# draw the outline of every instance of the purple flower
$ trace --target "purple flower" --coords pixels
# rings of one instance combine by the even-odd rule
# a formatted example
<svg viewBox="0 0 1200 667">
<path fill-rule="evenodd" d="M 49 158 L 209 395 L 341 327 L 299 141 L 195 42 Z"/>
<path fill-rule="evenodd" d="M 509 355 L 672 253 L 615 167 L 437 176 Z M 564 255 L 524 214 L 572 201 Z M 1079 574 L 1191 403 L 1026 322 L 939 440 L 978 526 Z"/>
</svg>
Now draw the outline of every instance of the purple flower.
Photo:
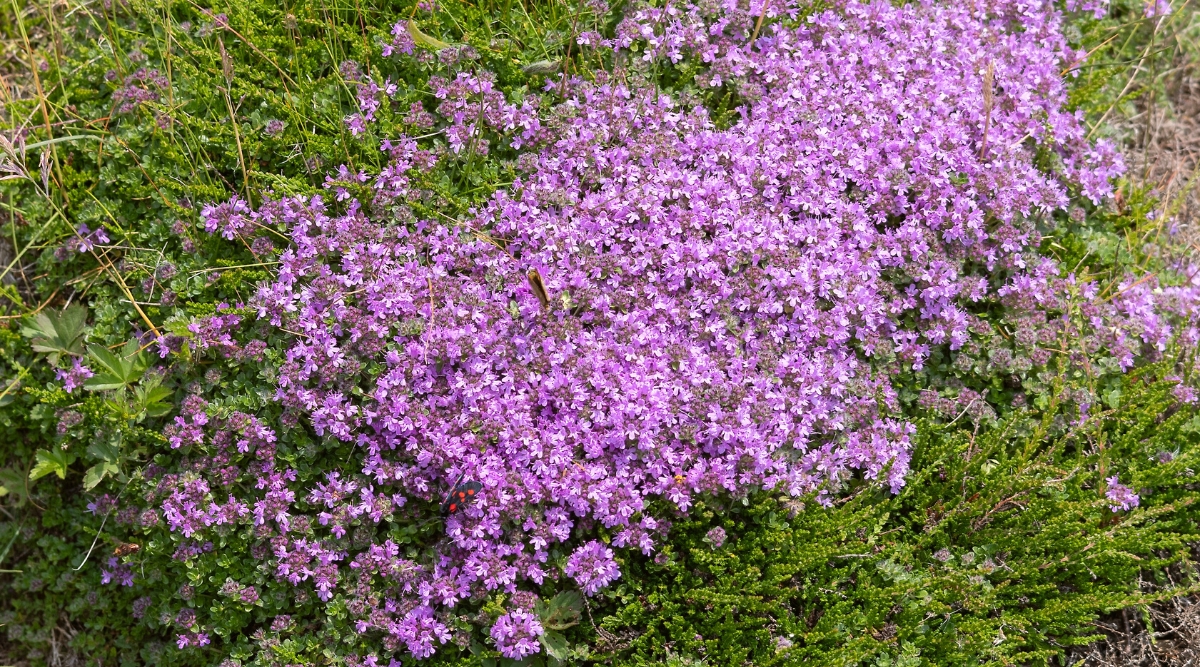
<svg viewBox="0 0 1200 667">
<path fill-rule="evenodd" d="M 193 609 L 185 607 L 178 612 L 174 620 L 177 625 L 183 628 L 188 628 L 195 622 L 196 614 Z"/>
<path fill-rule="evenodd" d="M 402 21 L 395 24 L 391 30 L 392 40 L 383 46 L 381 54 L 385 57 L 389 57 L 397 53 L 401 53 L 407 55 L 412 55 L 414 50 L 415 44 L 408 30 L 407 21 Z"/>
<path fill-rule="evenodd" d="M 217 205 L 209 205 L 204 207 L 201 212 L 201 220 L 207 233 L 213 234 L 218 232 L 225 238 L 229 240 L 249 232 L 252 222 L 252 216 L 248 204 L 235 195 L 230 201 Z"/>
<path fill-rule="evenodd" d="M 267 255 L 273 252 L 275 249 L 273 244 L 269 238 L 260 236 L 260 237 L 255 238 L 251 246 L 251 251 L 256 255 L 260 256 Z"/>
<path fill-rule="evenodd" d="M 352 60 L 346 60 L 341 63 L 339 67 L 339 71 L 343 78 L 351 82 L 358 82 L 363 76 L 359 63 Z"/>
<path fill-rule="evenodd" d="M 64 410 L 59 415 L 59 419 L 56 430 L 59 435 L 66 435 L 70 429 L 83 421 L 83 415 L 77 411 L 71 410 Z"/>
<path fill-rule="evenodd" d="M 499 617 L 490 631 L 490 636 L 495 642 L 497 648 L 504 657 L 517 660 L 521 660 L 530 655 L 540 652 L 540 647 L 538 639 L 545 631 L 536 616 L 527 611 L 515 610 Z"/>
<path fill-rule="evenodd" d="M 418 659 L 423 659 L 432 655 L 435 651 L 434 642 L 444 644 L 450 640 L 451 635 L 446 626 L 434 618 L 432 609 L 426 605 L 421 605 L 409 612 L 401 622 L 389 624 L 389 633 L 405 644 L 410 653 Z"/>
<path fill-rule="evenodd" d="M 607 586 L 613 581 L 620 577 L 620 570 L 613 557 L 613 551 L 600 542 L 593 540 L 575 550 L 568 559 L 564 572 L 575 580 L 586 594 L 591 596 Z"/>
<path fill-rule="evenodd" d="M 132 587 L 134 583 L 134 573 L 131 565 L 119 562 L 116 557 L 110 557 L 107 562 L 107 565 L 101 569 L 101 584 L 106 585 L 114 581 L 118 582 L 122 586 Z"/>
<path fill-rule="evenodd" d="M 117 500 L 109 494 L 102 494 L 87 504 L 87 510 L 95 516 L 106 515 L 117 507 Z"/>
<path fill-rule="evenodd" d="M 143 104 L 156 101 L 160 98 L 161 91 L 169 87 L 169 81 L 158 70 L 141 68 L 124 79 L 124 85 L 113 92 L 112 98 L 118 114 L 126 114 L 134 112 Z"/>
<path fill-rule="evenodd" d="M 147 596 L 136 599 L 132 606 L 132 616 L 136 619 L 140 619 L 144 617 L 146 610 L 152 605 L 152 599 Z"/>
<path fill-rule="evenodd" d="M 1118 476 L 1115 475 L 1106 479 L 1107 488 L 1106 493 L 1107 499 L 1112 503 L 1111 508 L 1112 512 L 1122 511 L 1126 511 L 1138 506 L 1140 501 L 1139 496 L 1130 488 L 1119 483 Z"/>
<path fill-rule="evenodd" d="M 346 128 L 351 132 L 352 136 L 358 136 L 366 132 L 366 127 L 367 119 L 361 114 L 357 114 L 348 115 L 345 119 Z"/>
<path fill-rule="evenodd" d="M 247 604 L 253 604 L 257 602 L 259 598 L 259 594 L 254 586 L 243 586 L 230 578 L 221 586 L 220 593 L 223 595 Z"/>
<path fill-rule="evenodd" d="M 64 390 L 68 393 L 73 393 L 74 390 L 82 386 L 87 379 L 94 376 L 94 372 L 90 369 L 82 364 L 81 359 L 73 358 L 71 369 L 56 369 L 56 379 L 62 381 Z"/>
<path fill-rule="evenodd" d="M 726 532 L 722 527 L 718 526 L 707 532 L 705 539 L 711 546 L 714 549 L 719 549 L 724 545 L 727 536 Z"/>
<path fill-rule="evenodd" d="M 107 244 L 111 242 L 103 226 L 92 232 L 87 225 L 81 223 L 77 229 L 77 238 L 73 239 L 66 244 L 66 248 L 72 248 L 81 253 L 93 251 L 96 243 Z"/>
<path fill-rule="evenodd" d="M 207 645 L 211 642 L 207 633 L 198 632 L 196 633 L 186 633 L 177 635 L 177 647 L 181 649 L 191 646 L 199 648 Z"/>
<path fill-rule="evenodd" d="M 1155 18 L 1167 16 L 1172 12 L 1172 8 L 1170 0 L 1146 0 L 1144 4 L 1143 15 L 1147 18 Z"/>
<path fill-rule="evenodd" d="M 240 315 L 230 313 L 202 318 L 188 325 L 188 330 L 193 336 L 193 343 L 198 351 L 213 348 L 226 355 L 236 352 L 240 347 L 231 334 L 242 324 Z M 228 311 L 229 307 L 225 304 L 220 304 L 218 311 Z"/>
</svg>

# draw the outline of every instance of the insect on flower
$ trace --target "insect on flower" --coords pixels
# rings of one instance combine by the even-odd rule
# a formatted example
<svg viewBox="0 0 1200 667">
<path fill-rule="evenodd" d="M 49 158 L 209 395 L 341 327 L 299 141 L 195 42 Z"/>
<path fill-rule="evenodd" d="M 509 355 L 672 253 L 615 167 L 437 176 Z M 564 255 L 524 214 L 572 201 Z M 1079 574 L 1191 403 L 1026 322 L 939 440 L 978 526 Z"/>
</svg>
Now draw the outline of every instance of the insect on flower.
<svg viewBox="0 0 1200 667">
<path fill-rule="evenodd" d="M 544 309 L 549 306 L 549 296 L 541 275 L 539 271 L 535 268 L 531 268 L 527 273 L 527 279 L 531 289 L 541 304 Z"/>
<path fill-rule="evenodd" d="M 113 555 L 117 557 L 123 557 L 137 553 L 140 549 L 140 545 L 133 543 L 121 543 L 113 550 Z"/>
<path fill-rule="evenodd" d="M 442 510 L 444 514 L 454 514 L 464 508 L 466 504 L 476 497 L 483 488 L 482 484 L 477 481 L 469 480 L 463 483 L 461 475 L 459 480 L 448 495 L 442 506 Z"/>
</svg>

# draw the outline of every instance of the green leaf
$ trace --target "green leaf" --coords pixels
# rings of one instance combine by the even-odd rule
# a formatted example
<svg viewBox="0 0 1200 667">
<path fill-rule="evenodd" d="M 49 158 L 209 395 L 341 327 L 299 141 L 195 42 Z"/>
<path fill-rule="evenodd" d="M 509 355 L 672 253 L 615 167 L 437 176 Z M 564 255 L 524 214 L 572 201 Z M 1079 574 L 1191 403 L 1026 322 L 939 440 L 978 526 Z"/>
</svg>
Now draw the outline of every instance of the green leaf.
<svg viewBox="0 0 1200 667">
<path fill-rule="evenodd" d="M 139 384 L 134 390 L 134 404 L 133 409 L 139 423 L 145 416 L 156 417 L 163 416 L 170 413 L 174 406 L 165 401 L 174 394 L 171 390 L 160 386 L 164 376 L 158 373 L 151 373 L 144 376 Z"/>
<path fill-rule="evenodd" d="M 11 468 L 0 468 L 0 487 L 5 491 L 0 496 L 5 496 L 11 494 L 15 500 L 15 504 L 19 507 L 23 506 L 27 500 L 27 496 L 25 492 L 26 482 L 25 475 L 22 471 Z"/>
<path fill-rule="evenodd" d="M 85 490 L 90 490 L 99 484 L 105 478 L 111 474 L 115 474 L 120 471 L 116 464 L 107 462 L 102 462 L 88 469 L 85 473 L 83 482 Z"/>
<path fill-rule="evenodd" d="M 102 461 L 116 463 L 120 458 L 120 452 L 118 448 L 109 442 L 96 441 L 87 448 L 87 453 L 94 458 Z"/>
<path fill-rule="evenodd" d="M 565 630 L 580 623 L 582 612 L 582 599 L 577 591 L 565 591 L 558 594 L 547 603 L 539 601 L 535 603 L 535 613 L 537 613 L 544 628 L 548 630 Z"/>
<path fill-rule="evenodd" d="M 59 313 L 43 312 L 28 319 L 22 324 L 21 334 L 31 339 L 31 344 L 34 351 L 47 354 L 52 364 L 56 364 L 62 355 L 82 355 L 84 351 L 83 345 L 87 329 L 86 325 L 87 309 L 78 305 L 71 305 Z"/>
<path fill-rule="evenodd" d="M 76 458 L 74 454 L 60 449 L 53 450 L 37 450 L 36 455 L 36 462 L 29 475 L 31 481 L 52 473 L 56 474 L 60 479 L 64 479 L 69 466 Z"/>
<path fill-rule="evenodd" d="M 407 23 L 407 31 L 417 45 L 437 51 L 450 47 L 450 44 L 437 39 L 422 32 L 416 25 L 415 21 L 409 20 Z"/>
<path fill-rule="evenodd" d="M 85 381 L 84 388 L 91 391 L 121 389 L 138 381 L 150 365 L 150 356 L 143 351 L 139 351 L 139 347 L 135 341 L 129 341 L 118 354 L 103 347 L 94 345 L 88 347 L 88 354 L 95 363 L 98 371 L 95 376 Z"/>
<path fill-rule="evenodd" d="M 539 639 L 545 649 L 547 654 L 558 660 L 566 660 L 570 653 L 570 646 L 565 636 L 558 632 L 550 630 L 544 633 Z"/>
</svg>

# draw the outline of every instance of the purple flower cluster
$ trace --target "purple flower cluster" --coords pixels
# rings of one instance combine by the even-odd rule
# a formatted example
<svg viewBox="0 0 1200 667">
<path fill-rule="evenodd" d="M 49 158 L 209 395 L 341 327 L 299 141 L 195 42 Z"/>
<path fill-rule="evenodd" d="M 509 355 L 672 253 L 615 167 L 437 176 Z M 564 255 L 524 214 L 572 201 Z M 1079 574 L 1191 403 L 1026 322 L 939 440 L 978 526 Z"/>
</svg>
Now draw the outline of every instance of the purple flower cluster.
<svg viewBox="0 0 1200 667">
<path fill-rule="evenodd" d="M 180 562 L 186 562 L 204 553 L 212 552 L 213 548 L 212 542 L 183 541 L 177 547 L 172 558 Z"/>
<path fill-rule="evenodd" d="M 139 619 L 143 618 L 146 612 L 152 605 L 152 598 L 148 596 L 143 596 L 135 600 L 132 606 L 132 615 L 135 619 Z"/>
<path fill-rule="evenodd" d="M 500 616 L 490 630 L 490 635 L 499 651 L 504 657 L 519 660 L 523 659 L 541 650 L 537 639 L 545 632 L 536 616 L 527 611 L 517 610 Z"/>
<path fill-rule="evenodd" d="M 620 575 L 620 570 L 614 559 L 613 551 L 602 543 L 593 540 L 576 549 L 568 559 L 564 572 L 578 583 L 581 589 L 590 596 L 605 588 Z"/>
<path fill-rule="evenodd" d="M 246 604 L 255 604 L 259 599 L 259 595 L 257 589 L 253 586 L 243 586 L 229 577 L 219 590 L 221 594 L 234 600 L 242 602 Z"/>
<path fill-rule="evenodd" d="M 217 205 L 206 205 L 201 212 L 201 221 L 206 232 L 211 234 L 218 233 L 226 239 L 231 239 L 248 235 L 253 231 L 250 227 L 251 221 L 249 216 L 250 208 L 248 203 L 235 195 L 230 201 Z"/>
<path fill-rule="evenodd" d="M 230 304 L 222 303 L 217 305 L 217 312 L 226 314 L 202 318 L 188 325 L 188 330 L 193 336 L 193 343 L 196 350 L 200 351 L 213 348 L 226 355 L 237 352 L 240 348 L 229 332 L 236 330 L 241 322 L 241 316 L 231 312 Z M 165 341 L 159 347 L 166 348 Z"/>
<path fill-rule="evenodd" d="M 1067 111 L 1061 70 L 1085 57 L 1068 49 L 1058 12 L 1047 2 L 984 0 L 963 5 L 834 2 L 828 9 L 798 21 L 799 5 L 776 1 L 752 9 L 708 3 L 633 8 L 611 41 L 589 33 L 587 46 L 622 51 L 622 75 L 549 82 L 547 98 L 509 102 L 484 71 L 431 80 L 437 116 L 413 107 L 414 127 L 439 126 L 448 151 L 430 150 L 407 136 L 382 142 L 389 163 L 376 175 L 343 167 L 325 181 L 329 196 L 267 198 L 256 210 L 239 198 L 203 208 L 203 228 L 228 239 L 249 239 L 258 227 L 287 228 L 294 245 L 280 253 L 278 275 L 255 296 L 261 318 L 293 335 L 280 370 L 277 396 L 287 414 L 306 414 L 317 434 L 359 446 L 360 473 L 332 472 L 310 489 L 298 489 L 294 472 L 274 468 L 274 434 L 248 414 L 216 419 L 200 397 L 189 397 L 168 436 L 172 448 L 200 447 L 211 455 L 189 472 L 162 477 L 157 491 L 169 527 L 191 538 L 212 527 L 245 523 L 269 543 L 276 577 L 314 586 L 322 602 L 342 593 L 359 632 L 377 631 L 421 659 L 450 639 L 443 615 L 468 597 L 567 575 L 592 596 L 621 576 L 611 547 L 593 540 L 575 548 L 560 571 L 550 547 L 600 523 L 613 534 L 612 546 L 651 552 L 669 525 L 662 514 L 690 509 L 695 495 L 776 488 L 829 501 L 845 479 L 856 473 L 898 490 L 905 482 L 912 426 L 900 418 L 895 376 L 921 370 L 935 349 L 953 354 L 978 349 L 996 333 L 976 312 L 981 304 L 998 305 L 1029 324 L 987 362 L 1016 373 L 1047 365 L 1063 335 L 1086 334 L 1123 368 L 1162 351 L 1174 335 L 1196 340 L 1197 285 L 1171 289 L 1132 278 L 1107 298 L 1039 255 L 1040 223 L 1069 203 L 1072 189 L 1099 202 L 1123 167 L 1111 144 L 1089 144 L 1080 116 Z M 522 177 L 455 226 L 424 219 L 400 226 L 392 214 L 425 197 L 411 177 L 440 161 L 488 153 L 496 140 L 515 152 Z M 483 486 L 476 498 L 446 519 L 447 538 L 433 563 L 408 561 L 393 541 L 345 546 L 352 524 L 377 525 L 397 510 L 431 512 L 464 477 Z M 666 96 L 638 75 L 686 59 L 703 64 L 698 85 L 730 88 L 745 102 L 733 119 L 715 121 L 701 104 Z M 542 627 L 519 607 L 500 617 L 491 632 L 500 652 L 515 659 L 536 653 Z M 198 346 L 236 350 L 237 315 L 222 314 L 191 325 Z M 992 416 L 984 396 L 963 390 L 953 402 L 931 391 L 920 399 L 929 409 Z M 359 72 L 359 131 L 393 93 Z M 215 493 L 245 473 L 256 481 L 254 499 Z M 384 54 L 413 52 L 407 26 L 398 23 Z M 1085 332 L 1062 312 L 1082 312 Z M 1059 167 L 1039 169 L 1048 154 Z"/>
<path fill-rule="evenodd" d="M 705 537 L 705 541 L 708 542 L 713 549 L 719 549 L 723 547 L 727 538 L 727 534 L 723 527 L 717 526 L 708 531 Z"/>
<path fill-rule="evenodd" d="M 1192 275 L 1190 282 L 1177 286 L 1165 286 L 1155 277 L 1128 277 L 1110 289 L 1108 295 L 1102 294 L 1100 286 L 1093 282 L 1081 282 L 1072 274 L 1063 275 L 1057 263 L 1047 258 L 1038 258 L 1030 262 L 1028 270 L 997 291 L 1002 302 L 1021 317 L 1022 328 L 1016 335 L 1019 345 L 1028 349 L 1030 357 L 1039 360 L 1037 355 L 1058 340 L 1084 341 L 1095 350 L 1104 350 L 1122 372 L 1131 368 L 1137 359 L 1157 360 L 1173 339 L 1188 345 L 1200 343 L 1200 275 L 1190 267 L 1180 266 L 1180 273 Z M 1050 317 L 1055 312 L 1080 312 L 1080 323 L 1072 322 L 1070 318 Z"/>
<path fill-rule="evenodd" d="M 89 512 L 97 516 L 101 516 L 106 515 L 115 510 L 118 504 L 116 499 L 112 496 L 106 493 L 99 496 L 94 500 L 86 505 Z"/>
<path fill-rule="evenodd" d="M 300 539 L 289 542 L 285 541 L 274 549 L 277 561 L 276 574 L 281 579 L 286 579 L 294 585 L 310 579 L 314 582 L 318 597 L 327 602 L 332 596 L 332 591 L 339 579 L 339 572 L 336 562 L 344 559 L 346 554 L 330 548 L 320 541 Z"/>
<path fill-rule="evenodd" d="M 415 43 L 411 35 L 408 31 L 408 21 L 401 21 L 394 25 L 391 32 L 392 38 L 389 42 L 384 44 L 382 50 L 383 57 L 390 57 L 398 53 L 408 55 L 412 55 L 415 47 Z"/>
<path fill-rule="evenodd" d="M 95 230 L 90 230 L 86 224 L 80 224 L 77 230 L 77 237 L 67 244 L 80 253 L 92 251 L 97 243 L 102 244 L 107 244 L 112 242 L 104 227 L 100 227 Z"/>
<path fill-rule="evenodd" d="M 447 123 L 442 132 L 452 153 L 484 156 L 490 152 L 491 140 L 485 136 L 485 130 L 495 133 L 514 149 L 519 149 L 540 135 L 541 128 L 536 97 L 527 99 L 518 105 L 510 103 L 495 86 L 495 77 L 489 72 L 484 71 L 479 73 L 459 72 L 451 82 L 441 77 L 430 78 L 429 85 L 439 102 L 436 111 Z M 384 101 L 395 96 L 399 86 L 386 79 L 382 86 L 369 78 L 365 83 L 359 84 L 358 97 L 359 112 L 346 118 L 346 124 L 355 137 L 365 131 L 368 124 L 376 120 L 376 114 Z M 420 128 L 428 125 L 428 115 L 418 103 L 411 108 L 408 118 L 409 123 Z"/>
<path fill-rule="evenodd" d="M 263 129 L 263 134 L 272 138 L 276 137 L 282 133 L 286 126 L 283 120 L 273 119 L 266 123 Z"/>
<path fill-rule="evenodd" d="M 1127 511 L 1138 506 L 1140 501 L 1139 496 L 1129 487 L 1119 483 L 1119 476 L 1114 475 L 1106 479 L 1107 488 L 1105 493 L 1106 497 L 1111 504 L 1110 508 L 1113 512 L 1122 511 Z"/>
<path fill-rule="evenodd" d="M 478 155 L 485 155 L 489 152 L 488 141 L 481 136 L 484 126 L 503 133 L 512 148 L 518 149 L 538 135 L 541 127 L 534 98 L 524 100 L 519 106 L 509 103 L 494 85 L 494 77 L 489 73 L 474 74 L 462 72 L 451 82 L 437 76 L 428 81 L 435 97 L 440 101 L 437 107 L 438 114 L 450 122 L 443 132 L 451 150 L 455 154 L 468 151 Z"/>
<path fill-rule="evenodd" d="M 144 103 L 156 101 L 160 98 L 160 91 L 165 90 L 170 84 L 166 77 L 155 69 L 140 68 L 132 74 L 126 76 L 123 82 L 123 86 L 114 91 L 112 99 L 117 106 L 117 113 L 123 114 L 133 112 Z"/>
<path fill-rule="evenodd" d="M 63 388 L 68 393 L 73 393 L 74 390 L 82 386 L 85 381 L 94 376 L 94 372 L 86 366 L 84 366 L 81 360 L 73 357 L 71 369 L 56 369 L 56 379 L 63 382 Z"/>
<path fill-rule="evenodd" d="M 177 647 L 181 649 L 186 648 L 190 646 L 198 648 L 208 645 L 211 642 L 207 633 L 199 632 L 194 633 L 190 632 L 177 635 Z"/>
<path fill-rule="evenodd" d="M 398 90 L 398 85 L 388 80 L 381 86 L 369 78 L 365 83 L 359 85 L 357 96 L 360 112 L 347 118 L 346 123 L 352 134 L 356 136 L 364 132 L 368 123 L 376 120 L 376 113 L 385 100 L 393 98 Z"/>
<path fill-rule="evenodd" d="M 116 557 L 110 557 L 107 562 L 105 567 L 101 568 L 101 584 L 105 585 L 115 581 L 121 585 L 131 587 L 134 583 L 134 573 L 131 565 L 119 562 Z"/>
<path fill-rule="evenodd" d="M 1171 14 L 1172 8 L 1170 0 L 1147 0 L 1144 4 L 1143 15 L 1147 18 L 1158 18 L 1167 16 Z"/>
<path fill-rule="evenodd" d="M 97 243 L 102 245 L 112 243 L 104 227 L 100 227 L 93 231 L 85 224 L 81 223 L 76 230 L 75 236 L 68 240 L 61 246 L 55 249 L 54 256 L 58 261 L 65 261 L 74 253 L 83 253 L 93 251 Z"/>
<path fill-rule="evenodd" d="M 187 537 L 200 533 L 205 527 L 228 525 L 237 525 L 239 519 L 247 515 L 250 511 L 247 506 L 230 495 L 225 503 L 219 502 L 216 496 L 211 492 L 207 481 L 192 474 L 179 475 L 165 475 L 158 488 L 171 491 L 162 504 L 163 513 L 171 530 L 177 530 Z"/>
</svg>

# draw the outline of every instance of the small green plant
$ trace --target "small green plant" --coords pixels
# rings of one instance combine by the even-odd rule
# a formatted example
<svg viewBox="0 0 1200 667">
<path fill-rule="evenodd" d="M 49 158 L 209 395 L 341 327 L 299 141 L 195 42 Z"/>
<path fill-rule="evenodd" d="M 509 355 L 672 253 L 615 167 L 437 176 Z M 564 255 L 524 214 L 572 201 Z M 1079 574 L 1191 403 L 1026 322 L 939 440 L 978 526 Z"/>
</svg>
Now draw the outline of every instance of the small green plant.
<svg viewBox="0 0 1200 667">
<path fill-rule="evenodd" d="M 87 310 L 81 306 L 72 304 L 59 313 L 47 312 L 39 313 L 26 321 L 21 330 L 22 334 L 30 339 L 30 344 L 33 351 L 45 354 L 52 365 L 57 365 L 63 356 L 82 356 L 84 352 L 84 341 L 87 330 L 86 324 Z"/>
</svg>

